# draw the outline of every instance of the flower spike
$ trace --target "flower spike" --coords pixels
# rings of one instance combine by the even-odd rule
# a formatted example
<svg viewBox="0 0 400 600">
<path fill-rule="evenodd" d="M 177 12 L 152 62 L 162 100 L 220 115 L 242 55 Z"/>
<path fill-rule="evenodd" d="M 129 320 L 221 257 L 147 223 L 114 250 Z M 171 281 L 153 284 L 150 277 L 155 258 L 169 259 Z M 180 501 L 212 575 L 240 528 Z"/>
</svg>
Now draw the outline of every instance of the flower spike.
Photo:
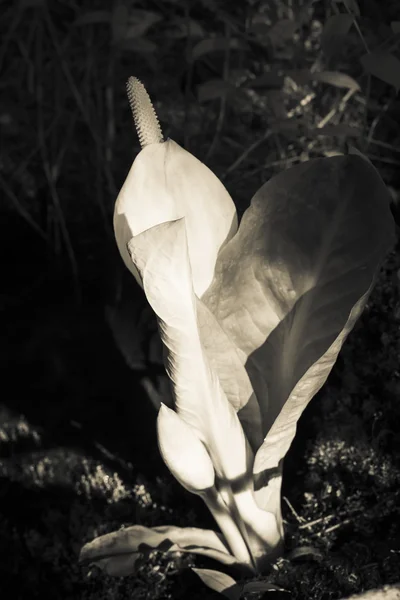
<svg viewBox="0 0 400 600">
<path fill-rule="evenodd" d="M 142 148 L 150 144 L 158 143 L 162 143 L 164 140 L 161 128 L 156 113 L 149 96 L 143 84 L 136 77 L 130 76 L 126 84 L 128 97 L 140 143 Z"/>
</svg>

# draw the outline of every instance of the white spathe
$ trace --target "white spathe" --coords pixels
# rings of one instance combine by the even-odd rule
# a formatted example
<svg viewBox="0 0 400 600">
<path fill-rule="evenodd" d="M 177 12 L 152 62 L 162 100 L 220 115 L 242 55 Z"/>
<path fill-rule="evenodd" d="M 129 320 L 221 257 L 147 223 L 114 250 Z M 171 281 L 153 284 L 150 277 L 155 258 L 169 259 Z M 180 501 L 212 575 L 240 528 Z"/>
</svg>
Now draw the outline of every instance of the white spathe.
<svg viewBox="0 0 400 600">
<path fill-rule="evenodd" d="M 135 159 L 117 198 L 114 214 L 114 229 L 118 248 L 126 266 L 132 273 L 139 284 L 143 287 L 140 275 L 131 260 L 126 246 L 131 238 L 156 225 L 185 217 L 189 255 L 195 294 L 200 298 L 212 282 L 217 255 L 222 245 L 236 233 L 238 226 L 236 208 L 229 194 L 221 182 L 208 167 L 172 140 L 151 144 L 144 147 Z"/>
</svg>

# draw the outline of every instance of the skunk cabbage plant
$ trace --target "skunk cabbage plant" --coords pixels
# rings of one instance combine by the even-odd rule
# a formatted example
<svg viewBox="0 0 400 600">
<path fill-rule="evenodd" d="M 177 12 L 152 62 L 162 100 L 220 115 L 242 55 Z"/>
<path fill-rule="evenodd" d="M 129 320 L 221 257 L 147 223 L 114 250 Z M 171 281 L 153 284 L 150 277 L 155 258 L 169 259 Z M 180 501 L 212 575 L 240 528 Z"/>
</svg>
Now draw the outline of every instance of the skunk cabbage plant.
<svg viewBox="0 0 400 600">
<path fill-rule="evenodd" d="M 148 528 L 136 525 L 100 537 L 82 547 L 81 562 L 96 564 L 112 575 L 133 574 L 137 557 L 155 549 L 196 553 L 210 557 L 244 576 L 262 573 L 283 551 L 283 527 L 281 509 L 282 462 L 296 433 L 296 424 L 302 412 L 327 379 L 344 342 L 364 308 L 383 260 L 394 241 L 394 225 L 390 210 L 390 196 L 380 176 L 368 160 L 355 154 L 309 160 L 274 176 L 256 192 L 238 227 L 235 205 L 224 186 L 206 166 L 172 140 L 164 141 L 158 121 L 144 86 L 133 76 L 128 82 L 128 95 L 142 148 L 133 164 L 115 204 L 114 227 L 118 248 L 125 263 L 143 289 L 156 315 L 164 350 L 165 368 L 171 383 L 174 406 L 161 405 L 156 423 L 160 454 L 174 477 L 189 491 L 202 497 L 221 531 L 163 526 Z M 194 569 L 206 584 L 232 598 L 240 598 L 240 590 L 231 576 L 216 570 Z"/>
</svg>

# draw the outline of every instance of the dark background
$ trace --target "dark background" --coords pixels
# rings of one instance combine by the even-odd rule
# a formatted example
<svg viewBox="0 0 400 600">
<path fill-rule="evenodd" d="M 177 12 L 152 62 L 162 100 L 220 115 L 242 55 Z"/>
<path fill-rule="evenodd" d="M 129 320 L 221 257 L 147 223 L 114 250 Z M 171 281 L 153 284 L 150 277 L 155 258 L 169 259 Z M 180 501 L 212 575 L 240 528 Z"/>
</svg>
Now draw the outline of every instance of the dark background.
<svg viewBox="0 0 400 600">
<path fill-rule="evenodd" d="M 129 524 L 214 527 L 200 500 L 178 487 L 158 456 L 155 431 L 156 411 L 150 398 L 165 385 L 162 367 L 150 354 L 150 343 L 157 343 L 154 320 L 141 291 L 122 264 L 112 232 L 113 204 L 139 147 L 125 92 L 125 83 L 130 74 L 142 79 L 153 101 L 165 135 L 185 147 L 222 178 L 241 215 L 260 185 L 274 174 L 300 161 L 346 151 L 349 143 L 364 152 L 380 172 L 391 193 L 393 214 L 398 212 L 400 151 L 400 104 L 392 71 L 371 74 L 361 66 L 366 50 L 383 49 L 398 58 L 400 36 L 392 23 L 400 20 L 397 1 L 359 1 L 360 14 L 347 34 L 328 37 L 326 23 L 333 14 L 355 10 L 352 2 L 284 0 L 231 2 L 218 0 L 151 0 L 144 2 L 73 2 L 29 0 L 0 4 L 0 135 L 1 360 L 0 437 L 0 590 L 2 598 L 104 599 L 217 597 L 188 572 L 177 573 L 177 565 L 205 564 L 189 556 L 177 562 L 157 554 L 135 576 L 120 581 L 77 564 L 80 547 L 96 536 Z M 347 341 L 327 383 L 303 414 L 295 440 L 285 462 L 283 497 L 287 553 L 277 564 L 270 579 L 297 598 L 326 600 L 400 581 L 399 485 L 400 481 L 399 392 L 400 260 L 396 247 L 387 257 L 366 310 Z M 333 82 L 310 80 L 309 71 L 335 71 L 352 77 L 361 88 L 354 92 Z"/>
</svg>

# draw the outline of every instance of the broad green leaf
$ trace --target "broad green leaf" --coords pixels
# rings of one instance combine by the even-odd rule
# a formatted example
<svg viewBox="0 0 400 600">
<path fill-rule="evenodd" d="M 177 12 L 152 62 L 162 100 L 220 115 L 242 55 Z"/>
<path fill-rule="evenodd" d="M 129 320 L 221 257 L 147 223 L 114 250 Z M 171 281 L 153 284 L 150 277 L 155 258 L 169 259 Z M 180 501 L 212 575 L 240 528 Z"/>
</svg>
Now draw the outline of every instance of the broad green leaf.
<svg viewBox="0 0 400 600">
<path fill-rule="evenodd" d="M 394 240 L 394 226 L 389 206 L 391 197 L 376 170 L 360 157 L 351 155 L 312 160 L 280 173 L 260 188 L 243 217 L 237 234 L 222 250 L 218 256 L 213 283 L 201 299 L 214 315 L 239 351 L 247 370 L 261 410 L 264 436 L 270 432 L 256 457 L 254 471 L 259 480 L 264 472 L 276 472 L 278 482 L 281 461 L 288 449 L 295 433 L 297 420 L 307 404 L 325 381 L 335 361 L 341 346 L 362 310 L 373 283 L 376 271 Z M 260 489 L 256 500 L 261 508 L 267 507 L 260 499 Z"/>
<path fill-rule="evenodd" d="M 220 593 L 230 600 L 240 600 L 241 594 L 241 588 L 232 577 L 222 572 L 214 570 L 196 568 L 192 567 L 191 570 L 198 575 L 205 585 L 211 589 Z"/>
<path fill-rule="evenodd" d="M 185 222 L 183 218 L 155 226 L 133 237 L 128 245 L 131 258 L 141 277 L 147 299 L 157 316 L 162 340 L 166 349 L 166 370 L 172 382 L 176 411 L 183 420 L 192 427 L 209 452 L 218 476 L 227 481 L 248 477 L 249 456 L 251 452 L 235 410 L 226 397 L 219 380 L 211 366 L 201 343 L 196 313 L 196 299 L 193 288 L 191 268 L 189 258 Z"/>
<path fill-rule="evenodd" d="M 360 61 L 366 71 L 371 74 L 394 87 L 398 90 L 400 87 L 400 60 L 395 56 L 389 52 L 384 50 L 376 50 L 376 51 L 366 54 L 360 58 Z"/>
<path fill-rule="evenodd" d="M 154 550 L 170 553 L 177 552 L 196 553 L 216 560 L 226 565 L 238 564 L 236 560 L 230 553 L 228 548 L 221 535 L 211 530 L 196 528 L 183 528 L 172 526 L 162 526 L 150 528 L 139 525 L 135 525 L 99 537 L 83 546 L 78 560 L 83 564 L 94 564 L 106 571 L 109 575 L 118 576 L 133 574 L 135 570 L 135 563 L 141 556 L 145 556 Z"/>
</svg>

